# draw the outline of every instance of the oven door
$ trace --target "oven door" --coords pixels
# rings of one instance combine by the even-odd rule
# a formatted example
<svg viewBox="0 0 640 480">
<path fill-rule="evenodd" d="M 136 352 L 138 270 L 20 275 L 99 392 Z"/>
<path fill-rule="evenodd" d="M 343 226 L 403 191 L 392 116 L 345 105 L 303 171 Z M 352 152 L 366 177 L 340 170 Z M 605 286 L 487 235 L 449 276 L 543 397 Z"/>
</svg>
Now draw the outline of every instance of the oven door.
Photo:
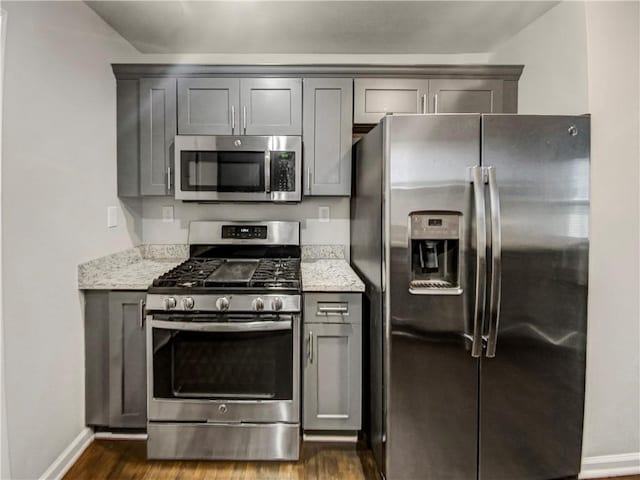
<svg viewBox="0 0 640 480">
<path fill-rule="evenodd" d="M 186 315 L 159 314 L 151 316 L 147 333 L 149 421 L 202 421 L 231 423 L 262 422 L 286 422 L 297 423 L 299 419 L 299 323 L 300 315 L 226 315 L 222 319 L 213 315 L 200 314 Z"/>
</svg>

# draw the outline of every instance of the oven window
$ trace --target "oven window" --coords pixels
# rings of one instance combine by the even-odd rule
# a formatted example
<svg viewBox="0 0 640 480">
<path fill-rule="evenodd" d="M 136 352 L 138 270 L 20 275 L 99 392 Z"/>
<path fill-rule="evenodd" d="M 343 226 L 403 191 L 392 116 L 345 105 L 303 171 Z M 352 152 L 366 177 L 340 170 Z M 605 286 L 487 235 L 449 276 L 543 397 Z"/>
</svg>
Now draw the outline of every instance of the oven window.
<svg viewBox="0 0 640 480">
<path fill-rule="evenodd" d="M 265 152 L 182 151 L 180 156 L 181 166 L 181 187 L 183 191 L 208 191 L 231 192 L 265 192 L 264 168 L 265 160 Z"/>
<path fill-rule="evenodd" d="M 258 399 L 273 400 L 292 399 L 293 379 L 293 330 L 265 332 L 244 332 L 222 333 L 178 331 L 154 328 L 152 332 L 153 340 L 153 383 L 154 397 L 172 399 L 184 398 L 203 399 Z"/>
</svg>

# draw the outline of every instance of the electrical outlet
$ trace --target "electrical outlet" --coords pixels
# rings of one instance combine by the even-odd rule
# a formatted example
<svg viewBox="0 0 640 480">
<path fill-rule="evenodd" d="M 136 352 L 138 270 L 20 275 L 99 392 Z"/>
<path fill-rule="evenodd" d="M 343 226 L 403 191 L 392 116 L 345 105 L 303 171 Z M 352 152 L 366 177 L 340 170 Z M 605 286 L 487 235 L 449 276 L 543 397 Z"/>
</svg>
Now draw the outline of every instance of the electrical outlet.
<svg viewBox="0 0 640 480">
<path fill-rule="evenodd" d="M 330 222 L 330 207 L 328 206 L 320 206 L 318 209 L 318 218 L 320 222 Z"/>
<path fill-rule="evenodd" d="M 174 220 L 174 207 L 172 206 L 163 206 L 162 209 L 162 221 L 165 223 L 172 223 Z"/>
<path fill-rule="evenodd" d="M 112 228 L 117 227 L 117 207 L 115 206 L 111 206 L 107 207 L 107 226 L 108 228 Z"/>
</svg>

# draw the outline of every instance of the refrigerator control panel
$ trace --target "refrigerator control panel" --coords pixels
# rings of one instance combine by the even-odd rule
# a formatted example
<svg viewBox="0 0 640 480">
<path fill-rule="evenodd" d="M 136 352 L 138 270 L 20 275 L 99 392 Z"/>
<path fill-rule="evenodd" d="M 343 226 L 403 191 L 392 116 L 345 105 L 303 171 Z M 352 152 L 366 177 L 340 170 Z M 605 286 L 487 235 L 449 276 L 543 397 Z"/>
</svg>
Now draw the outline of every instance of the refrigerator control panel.
<svg viewBox="0 0 640 480">
<path fill-rule="evenodd" d="M 415 213 L 411 214 L 411 228 L 410 235 L 412 239 L 459 239 L 460 219 L 461 215 L 457 213 L 431 213 Z"/>
</svg>

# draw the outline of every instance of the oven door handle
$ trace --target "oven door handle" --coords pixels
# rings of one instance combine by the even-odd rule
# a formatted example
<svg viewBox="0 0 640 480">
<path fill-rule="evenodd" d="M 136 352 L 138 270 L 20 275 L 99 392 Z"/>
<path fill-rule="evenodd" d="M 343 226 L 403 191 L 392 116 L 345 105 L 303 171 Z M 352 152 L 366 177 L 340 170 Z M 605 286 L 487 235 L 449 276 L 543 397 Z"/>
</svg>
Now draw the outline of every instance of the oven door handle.
<svg viewBox="0 0 640 480">
<path fill-rule="evenodd" d="M 171 330 L 203 332 L 256 332 L 271 331 L 292 330 L 292 320 L 278 321 L 231 322 L 183 322 L 159 320 L 151 320 L 151 328 L 157 328 Z"/>
</svg>

